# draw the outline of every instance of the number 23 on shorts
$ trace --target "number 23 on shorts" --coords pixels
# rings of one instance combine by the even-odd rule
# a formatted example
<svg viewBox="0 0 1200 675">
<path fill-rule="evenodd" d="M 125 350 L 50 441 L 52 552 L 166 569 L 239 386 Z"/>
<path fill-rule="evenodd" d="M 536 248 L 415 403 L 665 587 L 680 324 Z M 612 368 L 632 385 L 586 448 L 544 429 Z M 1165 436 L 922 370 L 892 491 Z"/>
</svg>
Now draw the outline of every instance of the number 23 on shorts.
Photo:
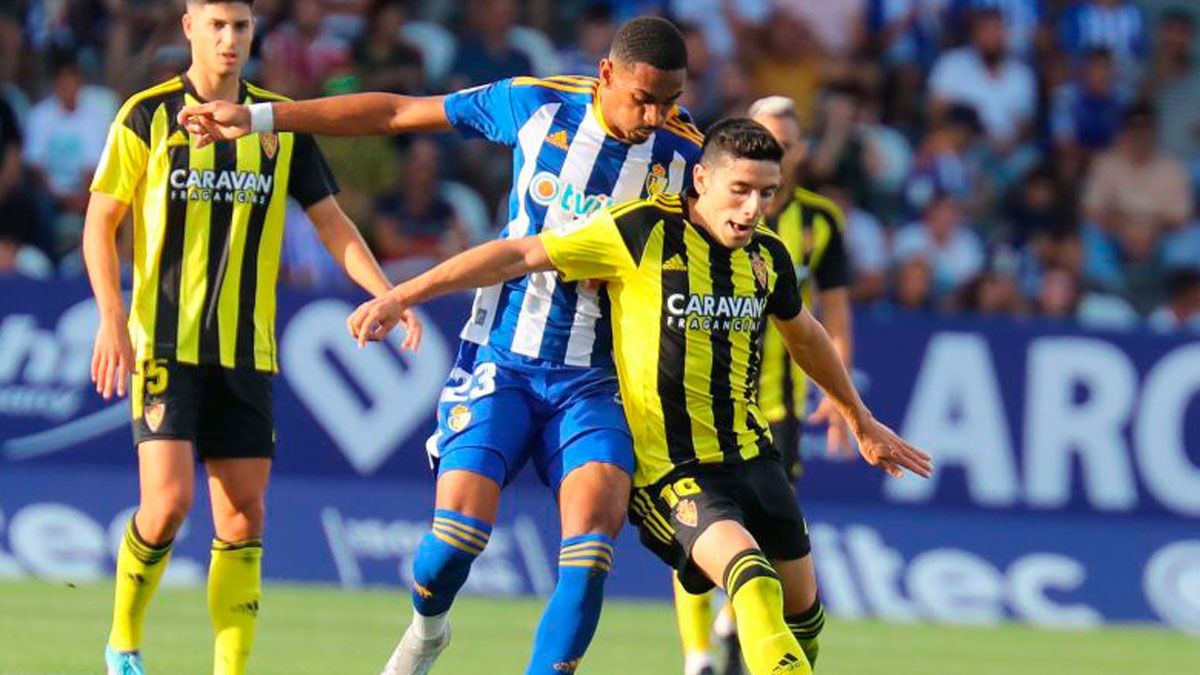
<svg viewBox="0 0 1200 675">
<path fill-rule="evenodd" d="M 462 383 L 444 388 L 441 397 L 442 402 L 460 402 L 477 399 L 492 394 L 496 390 L 495 379 L 497 369 L 495 363 L 485 362 L 477 365 L 471 375 L 463 379 Z"/>
</svg>

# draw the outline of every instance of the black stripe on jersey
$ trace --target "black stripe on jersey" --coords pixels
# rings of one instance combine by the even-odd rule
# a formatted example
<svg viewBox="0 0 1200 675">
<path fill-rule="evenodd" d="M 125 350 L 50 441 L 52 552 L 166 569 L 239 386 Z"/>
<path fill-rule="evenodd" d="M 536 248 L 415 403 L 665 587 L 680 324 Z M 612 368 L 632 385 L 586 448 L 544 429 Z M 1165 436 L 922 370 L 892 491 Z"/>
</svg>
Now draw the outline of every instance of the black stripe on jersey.
<svg viewBox="0 0 1200 675">
<path fill-rule="evenodd" d="M 176 86 L 169 86 L 163 92 L 148 97 L 137 102 L 128 113 L 123 123 L 128 128 L 134 132 L 142 141 L 149 145 L 151 136 L 151 128 L 155 112 L 161 104 L 174 97 L 178 97 L 182 87 L 181 83 Z"/>
<path fill-rule="evenodd" d="M 747 377 L 745 383 L 745 389 L 748 402 L 756 398 L 763 357 L 763 343 L 769 317 L 764 317 L 758 329 L 751 337 L 751 347 L 747 369 Z M 748 411 L 747 418 L 747 425 L 756 435 L 756 443 L 760 451 L 764 456 L 773 451 L 773 446 L 768 436 L 766 429 L 760 425 L 752 412 Z M 759 252 L 760 244 L 755 238 L 746 248 L 747 255 L 761 255 Z M 756 284 L 755 298 L 761 299 L 769 295 L 769 289 L 763 287 Z M 790 361 L 785 366 L 785 374 L 790 372 Z M 790 396 L 790 388 L 785 391 L 785 396 Z"/>
<path fill-rule="evenodd" d="M 159 264 L 159 289 L 157 300 L 154 337 L 156 356 L 174 358 L 177 354 L 157 354 L 158 346 L 177 346 L 182 265 L 184 252 L 187 212 L 189 201 L 186 187 L 183 195 L 172 195 L 168 188 L 164 238 Z M 188 172 L 190 159 L 190 143 L 168 148 L 171 173 L 178 171 Z M 167 117 L 167 138 L 179 128 L 175 117 L 183 105 L 183 97 L 176 96 L 164 102 L 164 112 Z"/>
<path fill-rule="evenodd" d="M 250 215 L 242 260 L 240 287 L 238 291 L 239 309 L 236 336 L 235 367 L 255 368 L 255 313 L 258 278 L 258 267 L 259 251 L 265 223 L 271 200 L 265 200 L 265 203 L 258 203 L 254 205 Z M 272 158 L 262 152 L 260 142 L 260 167 L 259 172 L 263 175 L 273 176 L 279 151 Z"/>
<path fill-rule="evenodd" d="M 230 253 L 229 247 L 234 205 L 232 201 L 219 200 L 219 193 L 214 193 L 214 200 L 211 205 L 211 213 L 208 236 L 207 278 L 204 309 L 200 334 L 199 353 L 202 360 L 210 359 L 220 362 L 220 341 L 218 309 L 221 287 L 226 276 Z M 237 170 L 237 142 L 232 142 L 214 143 L 214 170 L 219 176 L 224 171 L 233 172 Z"/>
<path fill-rule="evenodd" d="M 628 207 L 615 209 L 613 215 L 619 233 L 636 266 L 640 266 L 646 245 L 655 225 L 661 218 L 661 213 L 648 200 L 631 203 Z"/>
<path fill-rule="evenodd" d="M 668 455 L 673 465 L 678 466 L 696 462 L 696 455 L 692 435 L 691 419 L 688 412 L 685 388 L 686 350 L 686 327 L 677 330 L 669 326 L 669 313 L 663 312 L 660 327 L 659 361 L 657 389 L 664 418 L 665 435 L 668 446 Z M 678 255 L 687 265 L 687 252 L 684 240 L 684 222 L 672 219 L 664 222 L 664 240 L 660 264 Z M 680 293 L 686 297 L 689 292 L 688 275 L 687 271 L 660 271 L 662 282 L 662 307 L 666 307 L 671 294 Z"/>
<path fill-rule="evenodd" d="M 709 334 L 712 350 L 710 377 L 710 391 L 713 401 L 713 415 L 719 447 L 727 463 L 740 462 L 740 450 L 734 430 L 734 408 L 730 383 L 732 351 L 729 330 L 715 324 Z M 736 295 L 733 279 L 731 251 L 722 246 L 709 243 L 709 263 L 712 281 L 712 295 L 719 298 L 731 298 Z"/>
</svg>

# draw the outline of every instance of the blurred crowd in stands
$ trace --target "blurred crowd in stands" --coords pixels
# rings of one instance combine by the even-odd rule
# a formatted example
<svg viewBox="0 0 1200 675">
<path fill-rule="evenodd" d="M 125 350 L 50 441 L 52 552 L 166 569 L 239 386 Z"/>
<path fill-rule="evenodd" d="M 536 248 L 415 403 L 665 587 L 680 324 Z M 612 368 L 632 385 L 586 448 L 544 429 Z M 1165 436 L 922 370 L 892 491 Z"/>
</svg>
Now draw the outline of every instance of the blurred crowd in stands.
<svg viewBox="0 0 1200 675">
<path fill-rule="evenodd" d="M 801 110 L 808 142 L 801 183 L 838 201 L 846 215 L 845 236 L 854 273 L 853 299 L 873 311 L 1054 317 L 1104 328 L 1200 329 L 1200 59 L 1197 3 L 1182 0 L 931 0 L 256 0 L 257 30 L 247 77 L 270 89 L 298 98 L 371 90 L 431 95 L 515 75 L 594 74 L 620 21 L 653 12 L 673 18 L 688 39 L 690 68 L 684 104 L 701 126 L 744 110 L 759 95 L 783 94 Z M 81 275 L 78 245 L 90 178 L 116 110 L 126 95 L 185 70 L 190 57 L 179 26 L 182 3 L 154 0 L 4 0 L 0 19 L 0 271 L 40 277 Z M 506 152 L 448 134 L 394 138 L 324 138 L 320 142 L 342 187 L 341 201 L 396 279 L 413 274 L 497 231 L 506 213 L 511 166 Z M 285 283 L 325 289 L 345 283 L 297 207 L 290 215 L 285 247 Z"/>
</svg>

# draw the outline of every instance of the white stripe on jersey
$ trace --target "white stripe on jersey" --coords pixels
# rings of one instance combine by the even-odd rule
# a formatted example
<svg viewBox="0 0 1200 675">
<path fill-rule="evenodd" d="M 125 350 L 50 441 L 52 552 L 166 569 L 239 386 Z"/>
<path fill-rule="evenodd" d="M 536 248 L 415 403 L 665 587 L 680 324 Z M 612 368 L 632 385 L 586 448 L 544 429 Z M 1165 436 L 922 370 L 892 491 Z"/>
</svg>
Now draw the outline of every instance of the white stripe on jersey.
<svg viewBox="0 0 1200 675">
<path fill-rule="evenodd" d="M 585 367 L 591 365 L 591 358 L 596 338 L 596 325 L 602 316 L 596 290 L 581 285 L 577 287 L 578 297 L 576 310 L 564 360 L 565 365 Z M 613 189 L 611 204 L 616 204 L 640 198 L 649 168 L 656 135 L 652 134 L 646 141 L 630 148 Z"/>
<path fill-rule="evenodd" d="M 529 275 L 518 321 L 512 342 L 511 352 L 535 358 L 539 357 L 546 323 L 553 301 L 553 295 L 558 277 L 557 272 L 541 272 Z M 586 187 L 603 145 L 606 135 L 589 104 L 569 146 L 563 165 L 558 177 L 560 184 Z M 541 232 L 557 230 L 578 216 L 563 209 L 560 200 L 556 200 L 547 207 Z"/>
<path fill-rule="evenodd" d="M 528 232 L 530 219 L 526 206 L 526 197 L 530 183 L 537 169 L 537 156 L 561 104 L 553 103 L 543 106 L 534 112 L 518 132 L 518 142 L 521 150 L 523 163 L 517 180 L 518 209 L 516 217 L 508 224 L 506 237 L 511 238 L 523 237 Z M 460 335 L 461 339 L 479 344 L 487 344 L 495 321 L 503 283 L 477 290 L 468 320 Z"/>
<path fill-rule="evenodd" d="M 687 163 L 685 158 L 677 152 L 675 152 L 669 169 L 669 181 L 667 189 L 667 194 L 680 194 L 683 190 L 683 188 Z"/>
</svg>

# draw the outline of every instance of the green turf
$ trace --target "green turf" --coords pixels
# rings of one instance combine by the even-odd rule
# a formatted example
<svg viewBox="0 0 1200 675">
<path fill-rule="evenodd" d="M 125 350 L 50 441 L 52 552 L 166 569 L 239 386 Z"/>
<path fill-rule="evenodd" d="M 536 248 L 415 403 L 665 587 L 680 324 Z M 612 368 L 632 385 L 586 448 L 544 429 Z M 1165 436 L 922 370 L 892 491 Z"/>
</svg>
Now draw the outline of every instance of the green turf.
<svg viewBox="0 0 1200 675">
<path fill-rule="evenodd" d="M 832 621 L 824 634 L 819 672 L 823 675 L 1180 675 L 1200 673 L 1200 640 L 1153 629 L 1115 628 L 1086 633 L 1041 631 L 1013 625 L 990 628 L 969 628 Z M 408 599 L 396 591 L 349 592 L 327 588 L 272 586 L 266 590 L 260 622 L 260 634 L 250 671 L 256 675 L 373 674 L 383 664 L 408 617 Z M 106 584 L 71 587 L 38 582 L 0 583 L 0 675 L 94 675 L 102 671 L 100 656 L 108 625 L 110 590 Z M 434 673 L 489 674 L 521 673 L 540 608 L 536 602 L 462 599 L 454 610 L 455 642 Z M 581 673 L 633 675 L 671 675 L 682 672 L 673 621 L 667 605 L 608 602 L 597 639 L 581 669 Z M 151 608 L 145 651 L 152 675 L 186 675 L 210 672 L 209 629 L 202 589 L 163 590 Z"/>
</svg>

